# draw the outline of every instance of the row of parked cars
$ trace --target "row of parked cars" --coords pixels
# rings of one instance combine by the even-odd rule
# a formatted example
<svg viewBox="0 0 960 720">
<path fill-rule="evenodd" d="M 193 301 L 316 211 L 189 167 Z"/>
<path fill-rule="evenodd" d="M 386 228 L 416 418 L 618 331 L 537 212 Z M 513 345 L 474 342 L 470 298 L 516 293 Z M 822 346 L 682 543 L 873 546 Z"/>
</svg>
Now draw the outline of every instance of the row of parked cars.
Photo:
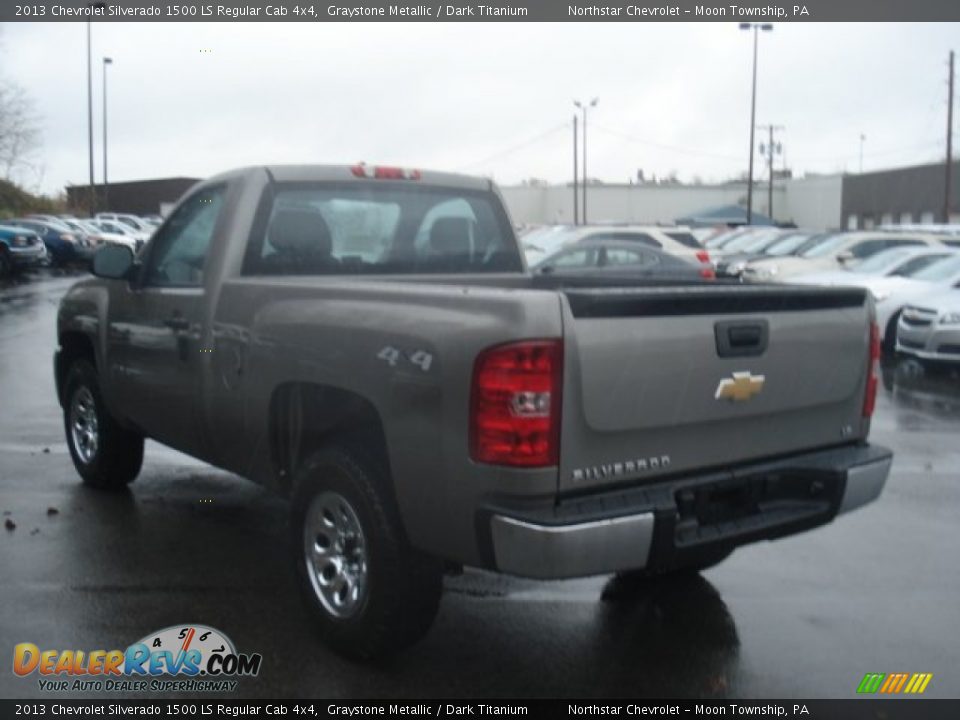
<svg viewBox="0 0 960 720">
<path fill-rule="evenodd" d="M 106 243 L 124 245 L 137 252 L 161 222 L 160 216 L 140 216 L 118 213 L 101 213 L 92 218 L 80 218 L 70 215 L 31 214 L 24 217 L 0 220 L 0 278 L 22 269 L 46 265 L 62 266 L 77 263 L 88 264 L 97 248 Z"/>
<path fill-rule="evenodd" d="M 719 271 L 746 280 L 834 286 L 854 286 L 866 288 L 875 300 L 878 324 L 884 348 L 911 356 L 919 360 L 960 363 L 960 234 L 953 228 L 938 226 L 889 226 L 876 230 L 844 232 L 813 232 L 800 229 L 744 228 L 718 233 L 704 241 Z"/>
<path fill-rule="evenodd" d="M 869 231 L 825 232 L 804 229 L 750 226 L 726 229 L 709 229 L 655 225 L 542 226 L 523 235 L 521 240 L 528 263 L 533 272 L 546 275 L 625 275 L 675 279 L 691 278 L 839 286 L 865 287 L 875 299 L 878 325 L 885 350 L 905 353 L 924 361 L 947 361 L 960 363 L 960 228 L 945 226 L 891 226 Z"/>
</svg>

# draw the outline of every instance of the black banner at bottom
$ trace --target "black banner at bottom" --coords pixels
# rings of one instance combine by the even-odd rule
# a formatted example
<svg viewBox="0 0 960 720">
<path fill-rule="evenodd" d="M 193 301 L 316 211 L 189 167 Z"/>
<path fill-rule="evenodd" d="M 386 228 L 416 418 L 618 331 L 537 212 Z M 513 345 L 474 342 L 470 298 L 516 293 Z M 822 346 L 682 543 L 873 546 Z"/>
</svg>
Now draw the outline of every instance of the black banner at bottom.
<svg viewBox="0 0 960 720">
<path fill-rule="evenodd" d="M 372 717 L 450 718 L 507 717 L 558 718 L 650 718 L 673 717 L 776 718 L 866 720 L 954 720 L 960 716 L 960 700 L 873 698 L 842 700 L 709 700 L 561 700 L 549 699 L 527 700 L 390 700 L 372 701 L 330 700 L 190 700 L 184 701 L 107 699 L 89 700 L 43 699 L 36 700 L 0 700 L 0 718 L 55 717 L 122 717 L 243 718 L 250 717 L 323 718 L 335 717 L 354 720 Z"/>
</svg>

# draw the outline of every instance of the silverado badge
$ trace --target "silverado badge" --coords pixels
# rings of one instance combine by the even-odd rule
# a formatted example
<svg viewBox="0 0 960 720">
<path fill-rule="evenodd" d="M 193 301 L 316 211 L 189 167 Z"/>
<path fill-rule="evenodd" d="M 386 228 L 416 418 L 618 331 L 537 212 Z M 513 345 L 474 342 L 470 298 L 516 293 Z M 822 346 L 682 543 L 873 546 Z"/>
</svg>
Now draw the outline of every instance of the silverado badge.
<svg viewBox="0 0 960 720">
<path fill-rule="evenodd" d="M 765 379 L 764 375 L 752 375 L 750 371 L 733 372 L 732 377 L 722 379 L 716 389 L 715 399 L 719 400 L 724 399 L 735 401 L 746 401 L 759 394 L 764 385 Z"/>
</svg>

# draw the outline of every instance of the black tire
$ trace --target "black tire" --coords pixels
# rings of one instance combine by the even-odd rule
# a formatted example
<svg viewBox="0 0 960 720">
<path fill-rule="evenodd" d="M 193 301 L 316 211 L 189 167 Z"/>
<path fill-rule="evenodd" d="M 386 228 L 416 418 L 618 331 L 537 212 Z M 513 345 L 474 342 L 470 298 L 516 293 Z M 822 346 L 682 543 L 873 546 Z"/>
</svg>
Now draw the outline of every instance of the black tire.
<svg viewBox="0 0 960 720">
<path fill-rule="evenodd" d="M 893 314 L 893 316 L 889 319 L 882 338 L 882 351 L 886 354 L 891 355 L 895 353 L 896 345 L 897 328 L 902 309 Z"/>
<path fill-rule="evenodd" d="M 733 548 L 722 548 L 722 549 L 702 555 L 696 562 L 664 568 L 650 569 L 639 569 L 620 572 L 615 575 L 615 580 L 627 584 L 635 582 L 647 582 L 658 579 L 683 575 L 693 575 L 718 565 L 729 557 L 733 552 Z"/>
<path fill-rule="evenodd" d="M 143 436 L 122 427 L 108 412 L 101 395 L 96 369 L 87 359 L 77 359 L 69 366 L 64 387 L 64 424 L 67 443 L 74 465 L 86 485 L 102 489 L 117 490 L 124 488 L 136 478 L 142 465 L 144 442 Z M 83 431 L 73 432 L 72 424 L 76 423 L 80 415 L 94 418 L 95 422 L 93 433 L 96 437 L 96 443 L 91 453 L 89 441 L 86 446 L 81 438 Z"/>
<path fill-rule="evenodd" d="M 442 563 L 413 549 L 406 540 L 389 487 L 389 475 L 377 458 L 357 444 L 343 442 L 326 446 L 309 457 L 297 473 L 292 509 L 291 533 L 299 588 L 321 638 L 338 653 L 355 660 L 372 660 L 386 658 L 418 641 L 426 634 L 436 616 L 442 591 Z M 364 579 L 344 589 L 345 606 L 337 607 L 338 597 L 330 588 L 351 574 L 338 569 L 321 548 L 333 548 L 334 555 L 344 533 L 349 537 L 352 523 L 360 529 L 359 541 L 341 543 L 355 552 L 359 546 L 361 559 L 347 561 L 347 568 L 365 567 Z M 325 520 L 327 507 L 340 508 L 339 529 Z M 354 521 L 346 519 L 340 500 L 347 504 Z M 329 577 L 326 570 L 336 567 Z"/>
<path fill-rule="evenodd" d="M 0 246 L 0 279 L 3 279 L 13 275 L 14 271 L 14 267 L 7 250 L 5 246 Z"/>
</svg>

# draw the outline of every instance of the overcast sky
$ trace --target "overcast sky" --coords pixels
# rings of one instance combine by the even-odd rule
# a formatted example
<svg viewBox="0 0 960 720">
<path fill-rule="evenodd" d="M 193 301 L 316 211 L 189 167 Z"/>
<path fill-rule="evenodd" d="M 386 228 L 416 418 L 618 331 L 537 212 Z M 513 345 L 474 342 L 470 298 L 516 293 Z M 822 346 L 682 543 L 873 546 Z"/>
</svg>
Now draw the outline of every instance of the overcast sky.
<svg viewBox="0 0 960 720">
<path fill-rule="evenodd" d="M 589 174 L 608 182 L 626 182 L 641 167 L 647 175 L 677 172 L 682 179 L 721 180 L 746 170 L 749 126 L 751 40 L 735 23 L 623 23 L 229 24 L 93 23 L 95 165 L 97 182 L 102 181 L 101 57 L 109 54 L 109 180 L 206 175 L 248 164 L 370 162 L 486 174 L 507 185 L 533 176 L 561 183 L 571 177 L 572 98 L 600 98 L 589 118 Z M 942 160 L 945 149 L 947 53 L 960 47 L 959 24 L 780 24 L 760 37 L 757 122 L 781 124 L 786 163 L 796 172 L 858 171 L 860 134 L 865 133 L 864 169 Z M 27 87 L 43 123 L 42 177 L 28 183 L 49 193 L 88 179 L 85 23 L 4 24 L 0 29 L 0 76 Z"/>
</svg>

